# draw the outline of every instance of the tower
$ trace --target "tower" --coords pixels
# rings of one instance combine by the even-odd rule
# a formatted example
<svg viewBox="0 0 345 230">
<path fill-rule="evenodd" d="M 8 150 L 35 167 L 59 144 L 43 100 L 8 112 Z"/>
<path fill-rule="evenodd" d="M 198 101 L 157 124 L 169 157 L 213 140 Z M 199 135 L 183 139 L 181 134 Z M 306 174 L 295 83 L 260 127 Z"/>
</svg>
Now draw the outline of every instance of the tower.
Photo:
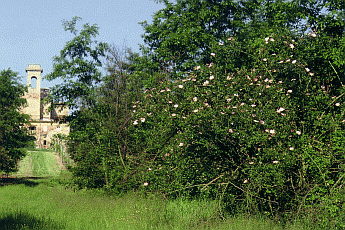
<svg viewBox="0 0 345 230">
<path fill-rule="evenodd" d="M 30 115 L 32 120 L 40 120 L 41 118 L 41 74 L 43 71 L 40 67 L 40 65 L 35 64 L 31 64 L 26 68 L 27 76 L 27 81 L 28 91 L 26 94 L 26 98 L 28 106 L 24 109 L 24 113 L 28 114 Z"/>
</svg>

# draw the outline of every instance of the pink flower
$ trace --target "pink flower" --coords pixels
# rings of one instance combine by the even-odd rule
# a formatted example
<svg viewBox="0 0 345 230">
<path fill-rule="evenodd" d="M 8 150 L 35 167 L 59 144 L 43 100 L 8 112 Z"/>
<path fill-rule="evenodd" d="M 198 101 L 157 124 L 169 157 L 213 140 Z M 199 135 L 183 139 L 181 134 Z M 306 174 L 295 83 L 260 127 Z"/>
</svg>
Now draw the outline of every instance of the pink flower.
<svg viewBox="0 0 345 230">
<path fill-rule="evenodd" d="M 340 103 L 336 103 L 335 106 L 338 106 L 336 107 L 340 106 Z"/>
</svg>

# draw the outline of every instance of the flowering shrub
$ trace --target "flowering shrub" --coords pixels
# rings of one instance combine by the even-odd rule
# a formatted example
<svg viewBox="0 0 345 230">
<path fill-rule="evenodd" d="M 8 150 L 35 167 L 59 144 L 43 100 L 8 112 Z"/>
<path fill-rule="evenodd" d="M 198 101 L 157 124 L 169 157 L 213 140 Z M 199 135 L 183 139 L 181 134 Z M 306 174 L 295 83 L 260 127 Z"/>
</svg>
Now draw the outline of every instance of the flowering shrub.
<svg viewBox="0 0 345 230">
<path fill-rule="evenodd" d="M 160 190 L 167 194 L 185 193 L 189 195 L 218 196 L 226 202 L 229 208 L 233 206 L 269 212 L 298 210 L 303 205 L 317 201 L 319 197 L 325 195 L 342 184 L 344 145 L 340 144 L 343 136 L 344 89 L 340 78 L 332 65 L 333 59 L 320 56 L 323 50 L 327 49 L 328 38 L 316 33 L 299 37 L 285 33 L 244 41 L 238 41 L 234 37 L 215 45 L 210 57 L 212 62 L 204 66 L 196 65 L 193 71 L 186 73 L 184 79 L 162 81 L 157 87 L 146 90 L 144 99 L 135 103 L 133 114 L 134 135 L 139 141 L 147 161 L 146 170 L 142 178 L 146 183 L 145 189 Z"/>
</svg>

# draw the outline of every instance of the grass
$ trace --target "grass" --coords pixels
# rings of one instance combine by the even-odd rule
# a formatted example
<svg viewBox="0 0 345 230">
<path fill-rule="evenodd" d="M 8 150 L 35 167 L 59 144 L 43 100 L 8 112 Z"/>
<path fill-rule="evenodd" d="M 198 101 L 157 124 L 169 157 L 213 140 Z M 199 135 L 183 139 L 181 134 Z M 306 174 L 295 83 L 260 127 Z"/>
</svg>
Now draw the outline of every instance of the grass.
<svg viewBox="0 0 345 230">
<path fill-rule="evenodd" d="M 0 179 L 0 229 L 101 229 L 163 229 L 197 229 L 264 230 L 271 229 L 276 230 L 285 229 L 298 230 L 303 229 L 301 225 L 291 225 L 285 228 L 278 223 L 263 217 L 256 217 L 245 215 L 221 219 L 218 211 L 218 202 L 209 200 L 198 200 L 192 201 L 183 199 L 167 200 L 159 196 L 145 197 L 136 193 L 127 194 L 121 197 L 110 196 L 101 191 L 93 190 L 78 190 L 68 189 L 64 186 L 69 180 L 70 174 L 65 171 L 60 172 L 59 165 L 52 152 L 42 151 L 31 151 L 23 161 L 18 175 L 27 176 L 23 178 Z M 50 179 L 40 179 L 40 178 L 50 176 Z"/>
<path fill-rule="evenodd" d="M 156 196 L 146 198 L 135 193 L 130 194 L 120 197 L 112 197 L 101 192 L 84 190 L 74 191 L 58 184 L 57 180 L 41 179 L 29 179 L 30 183 L 24 181 L 13 184 L 9 184 L 0 187 L 0 229 L 121 229 L 227 229 L 240 230 L 244 229 L 249 230 L 284 229 L 281 225 L 265 218 L 244 216 L 239 216 L 235 218 L 229 217 L 224 220 L 220 219 L 217 210 L 217 202 L 204 200 L 194 201 L 189 201 L 181 199 L 171 200 L 165 200 Z M 286 229 L 304 229 L 299 226 L 293 226 Z"/>
<path fill-rule="evenodd" d="M 57 157 L 55 153 L 51 151 L 46 151 L 32 150 L 27 152 L 27 156 L 20 162 L 20 166 L 19 171 L 15 174 L 14 175 L 18 177 L 26 176 L 27 177 L 46 177 L 55 176 L 59 175 L 61 169 L 59 164 L 57 164 Z"/>
</svg>

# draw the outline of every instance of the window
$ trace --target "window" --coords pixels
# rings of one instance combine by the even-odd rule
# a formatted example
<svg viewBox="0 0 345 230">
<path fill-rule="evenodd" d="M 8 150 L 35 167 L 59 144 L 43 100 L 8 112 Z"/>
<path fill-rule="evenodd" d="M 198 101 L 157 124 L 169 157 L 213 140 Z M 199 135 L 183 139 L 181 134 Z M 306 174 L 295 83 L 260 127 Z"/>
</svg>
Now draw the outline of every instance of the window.
<svg viewBox="0 0 345 230">
<path fill-rule="evenodd" d="M 43 145 L 47 145 L 47 143 L 45 139 L 43 142 Z"/>
<path fill-rule="evenodd" d="M 36 88 L 37 86 L 37 77 L 33 76 L 32 78 L 31 76 L 31 80 L 30 84 L 32 88 Z"/>
<path fill-rule="evenodd" d="M 32 131 L 36 130 L 36 126 L 32 126 L 28 128 L 30 129 L 28 130 L 32 130 Z"/>
</svg>

